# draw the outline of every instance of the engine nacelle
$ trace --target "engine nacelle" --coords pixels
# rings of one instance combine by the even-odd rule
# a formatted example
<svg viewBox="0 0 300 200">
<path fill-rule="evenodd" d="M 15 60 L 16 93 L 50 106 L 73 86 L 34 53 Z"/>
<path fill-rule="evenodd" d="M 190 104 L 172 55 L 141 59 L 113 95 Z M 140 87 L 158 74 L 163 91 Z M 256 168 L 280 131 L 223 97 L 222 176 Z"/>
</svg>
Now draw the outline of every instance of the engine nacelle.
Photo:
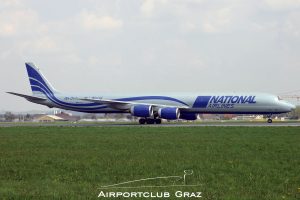
<svg viewBox="0 0 300 200">
<path fill-rule="evenodd" d="M 133 116 L 140 117 L 152 117 L 153 115 L 153 110 L 152 106 L 146 105 L 136 105 L 131 107 L 130 112 Z"/>
<path fill-rule="evenodd" d="M 164 108 L 160 108 L 158 111 L 158 114 L 160 118 L 171 120 L 174 120 L 179 118 L 180 114 L 180 112 L 178 108 L 168 107 Z"/>
<path fill-rule="evenodd" d="M 191 120 L 196 120 L 198 115 L 199 114 L 191 113 L 181 113 L 180 115 L 180 119 Z"/>
</svg>

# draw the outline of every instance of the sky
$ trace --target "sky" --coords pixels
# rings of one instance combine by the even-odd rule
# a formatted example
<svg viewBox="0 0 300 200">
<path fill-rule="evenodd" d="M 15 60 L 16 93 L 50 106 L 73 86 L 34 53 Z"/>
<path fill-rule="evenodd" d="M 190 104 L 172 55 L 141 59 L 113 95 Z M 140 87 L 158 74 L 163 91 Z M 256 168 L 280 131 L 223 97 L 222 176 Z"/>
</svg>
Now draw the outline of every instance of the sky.
<svg viewBox="0 0 300 200">
<path fill-rule="evenodd" d="M 101 94 L 102 92 L 115 94 L 124 93 L 170 93 L 233 92 L 264 92 L 277 94 L 288 91 L 300 90 L 300 0 L 143 0 L 53 0 L 49 1 L 29 0 L 0 0 L 0 110 L 22 111 L 31 110 L 47 110 L 45 106 L 36 105 L 4 92 L 9 91 L 31 94 L 24 63 L 30 61 L 39 67 L 55 88 L 63 92 Z"/>
</svg>

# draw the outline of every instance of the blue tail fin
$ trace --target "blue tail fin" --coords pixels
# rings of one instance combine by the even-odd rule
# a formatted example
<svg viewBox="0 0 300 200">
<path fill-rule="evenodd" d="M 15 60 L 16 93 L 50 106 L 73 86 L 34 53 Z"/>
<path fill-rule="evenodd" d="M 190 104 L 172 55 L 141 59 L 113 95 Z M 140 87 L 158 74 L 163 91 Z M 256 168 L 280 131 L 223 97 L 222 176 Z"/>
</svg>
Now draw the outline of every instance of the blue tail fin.
<svg viewBox="0 0 300 200">
<path fill-rule="evenodd" d="M 58 93 L 58 91 L 54 89 L 47 79 L 46 79 L 38 68 L 32 63 L 25 63 L 32 91 L 34 96 L 47 96 L 47 94 L 51 94 Z"/>
</svg>

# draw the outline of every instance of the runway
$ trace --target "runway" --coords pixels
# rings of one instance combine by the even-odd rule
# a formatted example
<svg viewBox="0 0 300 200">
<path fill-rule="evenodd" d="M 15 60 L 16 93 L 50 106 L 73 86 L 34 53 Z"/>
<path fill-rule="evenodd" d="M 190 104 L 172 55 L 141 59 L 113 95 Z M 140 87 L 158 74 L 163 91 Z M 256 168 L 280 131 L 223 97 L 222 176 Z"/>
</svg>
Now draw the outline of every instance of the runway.
<svg viewBox="0 0 300 200">
<path fill-rule="evenodd" d="M 169 123 L 145 125 L 141 125 L 137 123 L 0 123 L 0 127 L 298 127 L 300 126 L 300 122 L 277 122 L 269 124 L 268 123 L 256 122 L 219 122 L 207 123 L 203 122 L 205 123 Z"/>
</svg>

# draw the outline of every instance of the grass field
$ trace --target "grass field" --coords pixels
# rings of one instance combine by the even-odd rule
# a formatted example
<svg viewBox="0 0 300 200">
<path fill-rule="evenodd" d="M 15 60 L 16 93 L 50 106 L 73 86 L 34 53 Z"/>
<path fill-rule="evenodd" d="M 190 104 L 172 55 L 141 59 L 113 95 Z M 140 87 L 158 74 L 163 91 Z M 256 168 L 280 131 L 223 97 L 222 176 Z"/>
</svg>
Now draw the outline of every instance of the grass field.
<svg viewBox="0 0 300 200">
<path fill-rule="evenodd" d="M 183 175 L 183 170 L 192 169 L 195 173 L 187 178 L 187 183 L 201 185 L 192 187 L 182 187 L 135 189 L 118 189 L 118 191 L 167 191 L 171 193 L 178 190 L 187 191 L 201 191 L 203 199 L 300 199 L 300 127 L 154 127 L 99 127 L 79 128 L 45 127 L 14 127 L 10 128 L 0 128 L 0 199 L 97 199 L 100 186 L 149 177 Z M 152 181 L 151 185 L 169 184 L 162 181 L 158 182 Z"/>
</svg>

